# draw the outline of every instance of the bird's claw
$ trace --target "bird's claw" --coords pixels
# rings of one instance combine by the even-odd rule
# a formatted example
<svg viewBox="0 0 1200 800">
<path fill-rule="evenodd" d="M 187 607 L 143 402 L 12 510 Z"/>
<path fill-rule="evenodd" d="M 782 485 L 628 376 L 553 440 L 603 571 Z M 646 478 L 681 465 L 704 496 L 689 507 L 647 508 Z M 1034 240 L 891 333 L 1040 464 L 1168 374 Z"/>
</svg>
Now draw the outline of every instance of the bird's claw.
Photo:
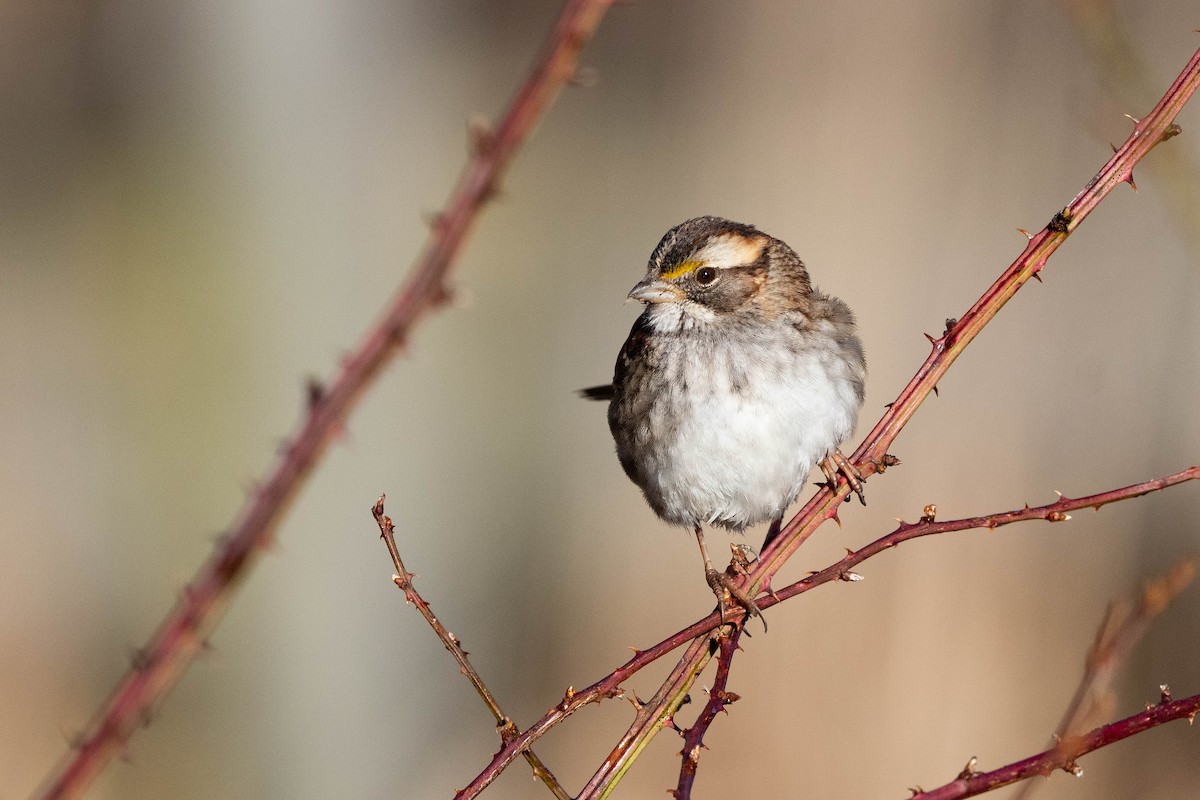
<svg viewBox="0 0 1200 800">
<path fill-rule="evenodd" d="M 756 617 L 762 621 L 765 633 L 767 629 L 767 623 L 757 603 L 740 587 L 735 579 L 726 573 L 710 568 L 706 570 L 706 579 L 717 600 L 718 610 L 722 624 L 726 623 L 725 613 L 727 602 L 727 596 L 745 609 L 747 616 Z"/>
<path fill-rule="evenodd" d="M 818 463 L 827 480 L 827 484 L 831 490 L 836 491 L 839 474 L 846 479 L 852 492 L 857 495 L 862 505 L 866 505 L 863 483 L 865 479 L 860 471 L 838 448 L 834 448 L 826 457 Z"/>
</svg>

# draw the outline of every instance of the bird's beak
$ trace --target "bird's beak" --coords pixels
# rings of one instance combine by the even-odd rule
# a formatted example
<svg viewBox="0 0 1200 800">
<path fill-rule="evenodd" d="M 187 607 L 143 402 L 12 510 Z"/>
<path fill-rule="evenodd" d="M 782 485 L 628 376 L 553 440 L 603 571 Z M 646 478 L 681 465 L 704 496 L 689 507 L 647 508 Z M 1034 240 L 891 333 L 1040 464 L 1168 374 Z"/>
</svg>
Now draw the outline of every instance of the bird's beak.
<svg viewBox="0 0 1200 800">
<path fill-rule="evenodd" d="M 671 283 L 657 279 L 647 277 L 633 287 L 628 296 L 629 299 L 649 304 L 653 304 L 674 302 L 683 299 L 684 295 L 680 289 Z"/>
</svg>

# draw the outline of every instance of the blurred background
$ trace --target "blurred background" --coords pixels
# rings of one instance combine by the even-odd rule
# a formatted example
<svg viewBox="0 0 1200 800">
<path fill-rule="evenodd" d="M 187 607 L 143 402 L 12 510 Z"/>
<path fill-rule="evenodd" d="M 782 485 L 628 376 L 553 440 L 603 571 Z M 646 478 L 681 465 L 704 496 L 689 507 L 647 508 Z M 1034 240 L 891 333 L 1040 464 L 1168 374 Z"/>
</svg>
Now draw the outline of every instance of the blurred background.
<svg viewBox="0 0 1200 800">
<path fill-rule="evenodd" d="M 425 320 L 403 356 L 363 400 L 212 638 L 213 647 L 91 790 L 92 798 L 447 797 L 483 768 L 499 743 L 490 717 L 418 615 L 404 604 L 369 509 L 383 491 L 417 582 L 519 725 L 528 725 L 559 699 L 713 608 L 692 538 L 657 521 L 618 467 L 601 406 L 576 399 L 575 389 L 604 382 L 638 309 L 622 302 L 665 229 L 705 212 L 754 223 L 797 249 L 819 285 L 856 309 L 872 372 L 858 434 L 865 434 L 915 370 L 947 317 L 958 317 L 1025 245 L 1017 227 L 1039 230 L 1084 184 L 1163 92 L 1199 44 L 1195 0 L 1095 2 L 752 3 L 642 0 L 613 8 L 583 58 L 595 85 L 568 89 L 532 138 L 460 260 L 455 308 Z M 306 376 L 329 376 L 406 273 L 467 154 L 466 119 L 501 113 L 557 17 L 558 1 L 0 2 L 0 737 L 0 797 L 28 796 L 60 757 L 209 551 L 302 413 Z M 769 611 L 770 635 L 753 628 L 728 687 L 743 698 L 710 730 L 696 796 L 897 797 L 951 780 L 971 755 L 990 769 L 1044 748 L 1074 688 L 1108 600 L 1129 595 L 1200 543 L 1200 486 L 1187 485 L 1055 525 L 1037 524 L 919 540 L 862 565 L 863 583 L 830 585 Z M 1200 156 L 1200 104 L 1178 118 L 1185 133 L 1151 154 L 1134 191 L 1120 186 L 967 352 L 891 449 L 905 464 L 868 484 L 869 505 L 820 530 L 780 577 L 795 579 L 936 506 L 946 520 L 1132 484 L 1200 462 L 1200 270 L 1194 163 Z M 1041 796 L 1063 798 L 1185 797 L 1200 792 L 1198 733 L 1176 723 L 1083 759 L 1084 779 L 1055 774 Z M 1200 691 L 1200 590 L 1193 586 L 1159 618 L 1121 674 L 1112 718 L 1137 712 L 1168 682 L 1178 697 Z M 632 718 L 628 703 L 587 707 L 536 748 L 572 792 L 581 786 Z M 678 737 L 662 733 L 619 788 L 618 797 L 658 797 L 676 782 Z M 488 796 L 546 797 L 519 762 Z M 649 697 L 667 663 L 626 685 Z"/>
</svg>

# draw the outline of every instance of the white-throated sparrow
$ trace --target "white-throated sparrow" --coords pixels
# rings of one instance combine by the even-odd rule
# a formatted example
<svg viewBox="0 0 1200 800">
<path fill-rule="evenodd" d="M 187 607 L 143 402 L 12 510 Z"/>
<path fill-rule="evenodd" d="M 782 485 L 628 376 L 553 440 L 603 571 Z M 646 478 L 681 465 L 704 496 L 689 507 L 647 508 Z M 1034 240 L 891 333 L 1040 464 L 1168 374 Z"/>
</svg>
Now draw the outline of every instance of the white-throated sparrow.
<svg viewBox="0 0 1200 800">
<path fill-rule="evenodd" d="M 583 390 L 586 397 L 610 400 L 608 420 L 621 464 L 659 518 L 695 530 L 707 575 L 724 619 L 725 591 L 735 589 L 726 575 L 715 570 L 705 548 L 702 525 L 714 525 L 737 531 L 770 519 L 768 539 L 777 533 L 785 510 L 797 498 L 812 467 L 819 464 L 832 486 L 840 470 L 862 500 L 861 476 L 837 448 L 852 432 L 863 400 L 866 365 L 852 312 L 844 302 L 813 289 L 805 266 L 787 244 L 745 224 L 710 216 L 688 220 L 667 232 L 650 257 L 647 274 L 628 295 L 646 304 L 618 356 L 612 385 Z M 760 613 L 752 598 L 733 590 L 733 597 L 753 614 Z"/>
</svg>

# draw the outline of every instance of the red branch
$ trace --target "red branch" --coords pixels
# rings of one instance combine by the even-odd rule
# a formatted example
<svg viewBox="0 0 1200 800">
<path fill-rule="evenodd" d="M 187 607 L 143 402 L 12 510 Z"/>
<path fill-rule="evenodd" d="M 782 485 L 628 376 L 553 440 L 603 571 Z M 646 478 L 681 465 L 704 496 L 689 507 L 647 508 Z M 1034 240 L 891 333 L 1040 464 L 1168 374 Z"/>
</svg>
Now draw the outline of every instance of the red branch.
<svg viewBox="0 0 1200 800">
<path fill-rule="evenodd" d="M 871 557 L 909 540 L 934 534 L 975 529 L 993 529 L 1020 521 L 1043 520 L 1054 523 L 1067 521 L 1071 518 L 1068 512 L 1090 507 L 1096 510 L 1108 504 L 1141 496 L 1189 481 L 1200 479 L 1200 466 L 1194 466 L 1168 476 L 1084 497 L 1072 499 L 1062 496 L 1054 503 L 984 516 L 940 522 L 926 516 L 916 523 L 903 523 L 894 531 L 856 551 L 849 552 L 838 562 L 775 592 L 776 597 L 763 597 L 758 602 L 761 608 L 767 608 L 781 601 L 833 580 L 853 580 L 857 578 L 850 569 Z"/>
<path fill-rule="evenodd" d="M 680 753 L 682 760 L 677 787 L 671 794 L 677 800 L 686 800 L 690 797 L 698 766 L 704 736 L 719 712 L 726 712 L 726 706 L 740 699 L 739 695 L 726 691 L 733 656 L 739 646 L 738 642 L 742 631 L 741 626 L 735 626 L 728 636 L 721 636 L 716 639 L 719 649 L 718 662 L 713 685 L 708 691 L 708 701 L 693 725 L 683 732 L 683 747 Z"/>
<path fill-rule="evenodd" d="M 962 317 L 948 320 L 947 328 L 938 339 L 927 334 L 932 350 L 924 363 L 860 445 L 851 459 L 866 476 L 883 470 L 888 447 L 966 347 L 1029 279 L 1037 276 L 1049 258 L 1086 217 L 1116 186 L 1133 180 L 1133 169 L 1156 145 L 1182 132 L 1173 120 L 1200 84 L 1200 53 L 1199 49 L 1152 111 L 1141 120 L 1134 120 L 1134 130 L 1085 188 L 1036 235 L 1031 235 L 1027 247 Z M 819 526 L 834 515 L 847 486 L 843 478 L 835 492 L 825 489 L 816 494 L 763 552 L 760 564 L 746 583 L 764 587 L 781 566 Z"/>
<path fill-rule="evenodd" d="M 415 575 L 406 569 L 395 539 L 394 521 L 385 513 L 385 497 L 381 496 L 371 509 L 396 570 L 393 581 L 396 586 L 403 591 L 407 602 L 413 605 L 425 620 L 458 664 L 461 672 L 471 683 L 495 719 L 502 742 L 506 742 L 519 735 L 519 730 L 514 722 L 502 709 L 498 701 L 468 658 L 468 654 L 457 637 L 449 631 L 433 612 L 432 608 L 417 590 L 413 582 Z M 553 774 L 530 748 L 523 753 L 536 777 L 541 780 L 558 800 L 570 800 L 569 796 Z"/>
<path fill-rule="evenodd" d="M 1023 520 L 1061 520 L 1056 516 L 1087 507 L 1097 508 L 1107 504 L 1136 497 L 1191 480 L 1200 479 L 1200 465 L 1165 477 L 1073 500 L 1061 497 L 1051 505 L 961 520 L 940 522 L 931 521 L 900 525 L 898 529 L 824 569 L 775 593 L 775 597 L 765 596 L 758 601 L 762 608 L 768 608 L 783 600 L 835 580 L 854 580 L 850 568 L 907 540 L 938 533 L 977 528 L 991 529 Z M 550 729 L 587 704 L 624 695 L 621 684 L 643 668 L 687 643 L 692 642 L 672 676 L 689 667 L 708 651 L 707 638 L 722 622 L 715 611 L 646 650 L 637 651 L 631 659 L 608 675 L 582 690 L 570 694 L 495 755 L 491 763 L 456 797 L 462 800 L 476 796 L 499 775 L 508 764 Z M 650 723 L 653 700 L 639 707 L 636 724 L 643 725 Z"/>
<path fill-rule="evenodd" d="M 146 720 L 194 659 L 259 553 L 265 548 L 286 511 L 350 412 L 425 313 L 444 305 L 450 296 L 444 280 L 486 202 L 492 198 L 510 163 L 533 127 L 575 72 L 578 55 L 592 35 L 612 0 L 569 0 L 540 59 L 517 94 L 496 131 L 476 135 L 474 153 L 406 281 L 382 316 L 343 365 L 333 384 L 312 389 L 307 417 L 266 480 L 254 491 L 232 529 L 188 585 L 144 648 L 137 663 L 127 672 L 78 741 L 78 746 L 49 776 L 41 798 L 77 797 Z"/>
<path fill-rule="evenodd" d="M 1050 256 L 1106 196 L 1119 184 L 1132 181 L 1133 167 L 1157 145 L 1181 132 L 1175 118 L 1200 83 L 1200 50 L 1196 51 L 1165 95 L 1145 118 L 1134 121 L 1134 131 L 1084 189 L 1036 235 L 1031 235 L 1026 249 L 960 319 L 949 321 L 943 334 L 938 339 L 928 335 L 932 348 L 927 359 L 853 455 L 852 460 L 866 477 L 889 466 L 888 448 L 960 354 L 1026 282 L 1042 270 Z M 639 715 L 579 795 L 582 800 L 607 793 L 659 729 L 660 723 L 709 657 L 703 649 L 691 647 L 656 695 L 662 704 L 655 714 Z M 771 578 L 821 524 L 835 516 L 847 485 L 843 478 L 836 487 L 820 490 L 767 547 L 741 588 L 753 597 L 770 583 Z"/>
<path fill-rule="evenodd" d="M 1163 612 L 1171 601 L 1192 583 L 1197 573 L 1197 558 L 1190 556 L 1180 560 L 1164 575 L 1148 581 L 1143 585 L 1136 602 L 1128 599 L 1110 603 L 1086 658 L 1084 673 L 1055 733 L 1055 740 L 1081 735 L 1090 726 L 1111 715 L 1116 703 L 1116 694 L 1112 687 L 1116 674 L 1156 617 Z M 1026 800 L 1043 784 L 1031 781 L 1023 784 L 1014 795 L 1013 800 Z"/>
<path fill-rule="evenodd" d="M 972 763 L 955 781 L 929 791 L 914 791 L 910 800 L 956 800 L 981 794 L 1035 776 L 1048 776 L 1056 770 L 1061 769 L 1078 776 L 1083 772 L 1076 762 L 1083 755 L 1113 743 L 1174 720 L 1186 718 L 1191 725 L 1200 709 L 1200 694 L 1177 700 L 1171 700 L 1168 690 L 1164 687 L 1160 704 L 1148 708 L 1140 713 L 1095 729 L 1084 735 L 1066 739 L 1051 749 L 992 771 L 983 773 L 974 772 Z"/>
</svg>

